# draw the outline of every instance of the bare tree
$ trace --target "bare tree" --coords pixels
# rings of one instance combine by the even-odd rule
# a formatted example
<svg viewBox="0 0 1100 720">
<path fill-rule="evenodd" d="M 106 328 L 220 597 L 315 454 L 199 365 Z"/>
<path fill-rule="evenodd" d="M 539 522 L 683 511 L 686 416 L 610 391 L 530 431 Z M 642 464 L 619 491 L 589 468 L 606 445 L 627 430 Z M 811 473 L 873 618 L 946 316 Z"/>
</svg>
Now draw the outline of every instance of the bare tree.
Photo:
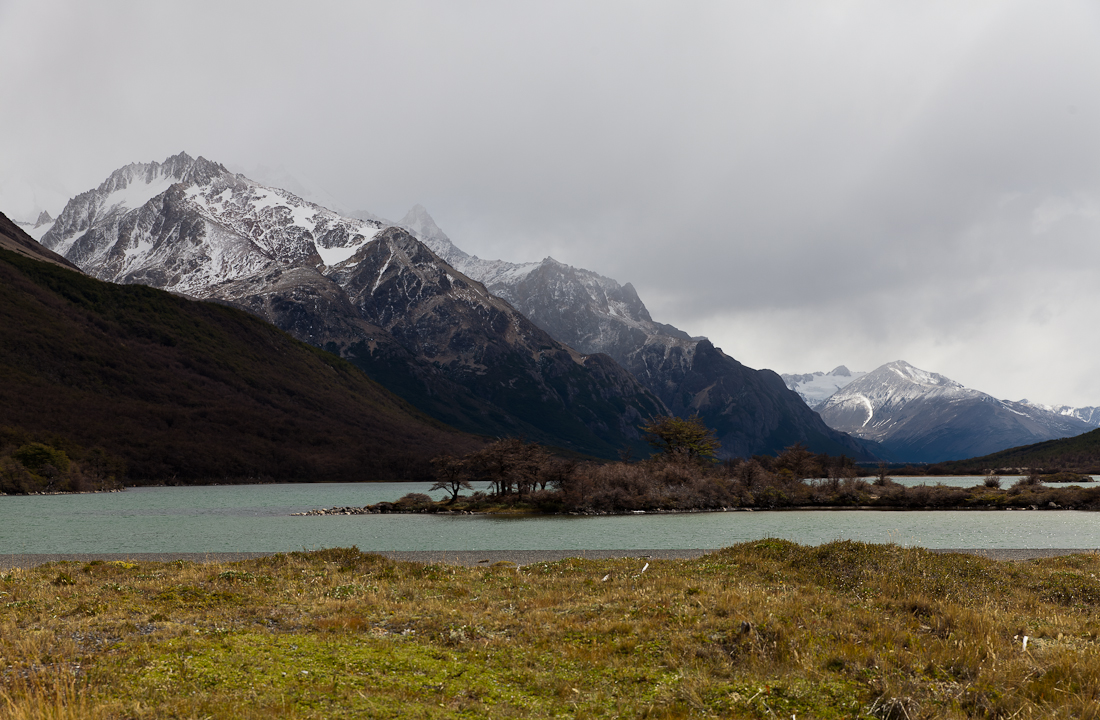
<svg viewBox="0 0 1100 720">
<path fill-rule="evenodd" d="M 451 499 L 447 502 L 452 505 L 457 499 L 462 489 L 473 490 L 468 478 L 469 470 L 465 458 L 456 458 L 450 455 L 443 455 L 435 458 L 431 462 L 436 469 L 437 482 L 431 486 L 430 491 L 441 490 L 446 490 L 451 493 Z"/>
</svg>

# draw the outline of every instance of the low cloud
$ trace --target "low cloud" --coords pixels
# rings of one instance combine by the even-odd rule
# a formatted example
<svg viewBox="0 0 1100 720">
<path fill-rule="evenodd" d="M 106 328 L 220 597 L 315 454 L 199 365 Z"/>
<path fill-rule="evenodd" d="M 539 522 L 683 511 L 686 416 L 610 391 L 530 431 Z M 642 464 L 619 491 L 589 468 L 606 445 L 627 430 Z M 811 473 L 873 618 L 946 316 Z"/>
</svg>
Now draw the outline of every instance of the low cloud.
<svg viewBox="0 0 1100 720">
<path fill-rule="evenodd" d="M 354 5 L 57 3 L 11 1 L 0 5 L 0 87 L 7 107 L 0 120 L 0 199 L 27 211 L 96 185 L 117 166 L 187 151 L 239 168 L 277 167 L 342 207 L 394 218 L 421 202 L 462 249 L 481 256 L 523 261 L 549 256 L 635 284 L 655 318 L 707 336 L 745 364 L 788 372 L 826 370 L 839 363 L 862 370 L 899 358 L 1000 396 L 1100 405 L 1100 381 L 1089 365 L 1100 344 L 1090 336 L 1100 299 L 1090 270 L 1100 257 L 1100 13 L 1092 3 L 709 3 L 363 3 Z"/>
</svg>

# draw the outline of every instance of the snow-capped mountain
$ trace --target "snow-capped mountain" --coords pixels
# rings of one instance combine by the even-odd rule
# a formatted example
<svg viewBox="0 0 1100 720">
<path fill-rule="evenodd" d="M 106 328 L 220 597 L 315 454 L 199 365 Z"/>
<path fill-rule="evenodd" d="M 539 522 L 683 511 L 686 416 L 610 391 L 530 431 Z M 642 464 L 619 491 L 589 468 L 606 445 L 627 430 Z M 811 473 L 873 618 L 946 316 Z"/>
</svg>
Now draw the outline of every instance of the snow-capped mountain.
<svg viewBox="0 0 1100 720">
<path fill-rule="evenodd" d="M 694 338 L 673 326 L 655 322 L 630 282 L 622 285 L 615 280 L 547 258 L 542 261 L 518 264 L 500 260 L 485 260 L 461 251 L 435 223 L 424 208 L 417 205 L 399 223 L 459 271 L 483 283 L 491 292 L 508 301 L 528 318 L 559 341 L 584 353 L 606 353 L 661 399 L 676 414 L 686 416 L 697 412 L 709 427 L 715 428 L 725 454 L 737 456 L 774 453 L 800 441 L 815 451 L 869 458 L 875 451 L 830 428 L 793 393 L 774 372 L 745 367 L 703 338 Z"/>
<path fill-rule="evenodd" d="M 211 286 L 289 264 L 334 265 L 350 257 L 380 231 L 381 223 L 345 218 L 283 190 L 262 186 L 201 157 L 194 160 L 182 153 L 161 163 L 135 163 L 116 170 L 98 187 L 71 200 L 40 240 L 44 246 L 65 256 L 97 278 L 122 283 L 141 283 L 203 298 Z"/>
<path fill-rule="evenodd" d="M 556 341 L 478 283 L 452 267 L 406 231 L 380 222 L 343 217 L 286 191 L 261 185 L 216 163 L 181 153 L 161 163 L 137 163 L 118 169 L 99 186 L 70 200 L 41 241 L 98 279 L 142 284 L 243 306 L 307 342 L 341 354 L 390 389 L 437 418 L 461 428 L 491 435 L 514 434 L 602 455 L 614 455 L 626 444 L 640 442 L 637 426 L 645 417 L 665 411 L 661 402 L 606 356 L 583 356 Z"/>
<path fill-rule="evenodd" d="M 1093 428 L 1081 420 L 1020 403 L 1002 401 L 937 374 L 919 369 L 903 361 L 895 361 L 882 366 L 853 381 L 827 399 L 819 408 L 820 415 L 831 427 L 882 444 L 898 461 L 931 462 L 976 457 L 1012 447 L 1080 434 Z"/>
<path fill-rule="evenodd" d="M 843 364 L 826 373 L 820 371 L 804 374 L 782 374 L 781 376 L 787 387 L 799 394 L 810 408 L 817 409 L 832 395 L 852 382 L 867 374 L 865 371 L 851 371 Z"/>
</svg>

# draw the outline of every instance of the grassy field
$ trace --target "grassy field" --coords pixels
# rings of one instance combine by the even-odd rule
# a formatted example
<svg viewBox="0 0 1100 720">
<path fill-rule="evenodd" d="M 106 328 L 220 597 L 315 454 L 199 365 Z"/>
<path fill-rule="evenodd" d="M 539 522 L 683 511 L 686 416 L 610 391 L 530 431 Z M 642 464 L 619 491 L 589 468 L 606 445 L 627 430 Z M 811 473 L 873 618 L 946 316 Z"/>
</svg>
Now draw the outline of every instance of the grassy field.
<svg viewBox="0 0 1100 720">
<path fill-rule="evenodd" d="M 479 568 L 402 563 L 348 549 L 289 554 L 231 564 L 97 562 L 52 564 L 0 576 L 0 718 L 636 717 L 853 718 L 1100 718 L 1100 557 L 1095 554 L 1013 563 L 885 545 L 838 542 L 813 548 L 772 539 L 739 545 L 691 561 L 569 560 L 518 567 L 505 563 Z"/>
</svg>

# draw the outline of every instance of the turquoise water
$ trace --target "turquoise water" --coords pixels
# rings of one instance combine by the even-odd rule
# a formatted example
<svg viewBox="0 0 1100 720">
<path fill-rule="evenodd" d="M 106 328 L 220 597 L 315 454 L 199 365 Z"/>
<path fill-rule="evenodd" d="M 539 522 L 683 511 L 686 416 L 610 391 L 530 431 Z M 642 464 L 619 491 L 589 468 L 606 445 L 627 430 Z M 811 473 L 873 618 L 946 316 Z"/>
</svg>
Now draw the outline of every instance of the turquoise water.
<svg viewBox="0 0 1100 720">
<path fill-rule="evenodd" d="M 943 485 L 950 487 L 971 487 L 984 484 L 985 476 L 980 476 L 919 477 L 890 477 L 895 483 L 909 487 L 924 485 L 932 486 Z M 1016 475 L 1002 475 L 1000 488 L 1007 489 L 1023 477 Z M 1047 483 L 1051 487 L 1066 487 L 1075 483 Z M 861 478 L 869 483 L 875 480 L 875 476 L 865 476 Z M 1091 487 L 1092 483 L 1083 483 L 1081 487 Z"/>
<path fill-rule="evenodd" d="M 834 510 L 698 513 L 585 517 L 563 516 L 508 518 L 480 516 L 390 515 L 291 517 L 292 513 L 320 507 L 357 506 L 396 499 L 408 492 L 426 492 L 429 484 L 306 484 L 130 489 L 120 493 L 0 497 L 0 554 L 40 553 L 233 552 L 291 551 L 356 545 L 363 550 L 461 550 L 710 549 L 772 536 L 812 545 L 843 539 L 939 548 L 1100 548 L 1100 513 L 1069 511 L 856 511 Z"/>
</svg>

